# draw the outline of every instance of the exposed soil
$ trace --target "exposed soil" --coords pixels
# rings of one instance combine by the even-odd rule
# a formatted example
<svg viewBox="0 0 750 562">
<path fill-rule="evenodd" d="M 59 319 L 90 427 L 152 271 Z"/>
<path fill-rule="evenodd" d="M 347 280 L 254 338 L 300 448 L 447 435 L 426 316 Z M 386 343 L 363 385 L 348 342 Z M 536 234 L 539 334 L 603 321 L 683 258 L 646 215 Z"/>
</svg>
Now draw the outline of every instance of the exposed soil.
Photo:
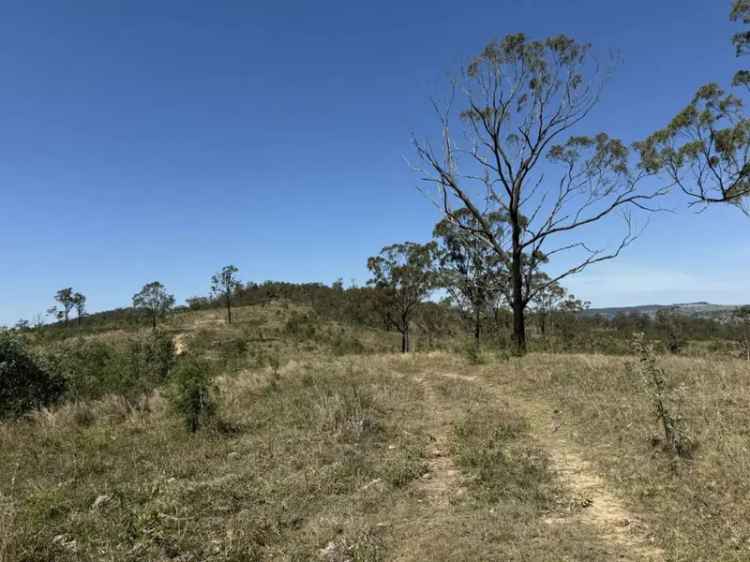
<svg viewBox="0 0 750 562">
<path fill-rule="evenodd" d="M 489 390 L 506 401 L 510 400 L 512 405 L 531 424 L 534 440 L 547 454 L 556 472 L 571 498 L 567 508 L 556 514 L 551 514 L 545 521 L 550 525 L 562 525 L 575 521 L 591 526 L 605 542 L 622 547 L 628 552 L 626 560 L 639 561 L 664 561 L 664 552 L 654 544 L 653 538 L 647 526 L 639 516 L 627 509 L 623 501 L 610 490 L 606 481 L 585 458 L 583 451 L 565 437 L 566 428 L 561 429 L 561 422 L 552 414 L 553 410 L 549 405 L 502 395 L 497 387 L 474 376 L 446 372 L 437 374 L 442 377 L 478 384 L 487 384 Z M 436 480 L 440 483 L 438 487 L 444 495 L 449 496 L 451 487 L 456 485 L 455 477 L 451 477 L 452 463 L 447 458 L 442 466 L 436 466 Z"/>
</svg>

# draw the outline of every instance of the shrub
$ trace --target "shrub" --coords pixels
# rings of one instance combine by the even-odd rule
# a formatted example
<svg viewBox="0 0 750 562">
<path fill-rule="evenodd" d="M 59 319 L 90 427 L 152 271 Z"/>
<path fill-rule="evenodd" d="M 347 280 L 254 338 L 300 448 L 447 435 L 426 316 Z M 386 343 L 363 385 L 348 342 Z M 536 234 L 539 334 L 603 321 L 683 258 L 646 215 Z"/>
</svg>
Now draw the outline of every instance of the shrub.
<svg viewBox="0 0 750 562">
<path fill-rule="evenodd" d="M 465 347 L 463 351 L 466 358 L 471 365 L 482 365 L 486 363 L 486 358 L 485 358 L 479 345 L 474 342 L 469 342 Z"/>
<path fill-rule="evenodd" d="M 284 334 L 298 341 L 302 341 L 314 338 L 317 334 L 319 321 L 315 313 L 309 313 L 293 312 L 285 324 L 283 331 Z"/>
<path fill-rule="evenodd" d="M 131 402 L 164 382 L 175 362 L 175 349 L 171 338 L 157 331 L 128 339 L 124 345 L 118 346 L 100 341 L 80 338 L 73 338 L 57 344 L 45 353 L 45 361 L 52 372 L 59 373 L 66 381 L 66 398 L 74 400 L 99 398 L 107 394 L 116 394 Z"/>
<path fill-rule="evenodd" d="M 59 343 L 45 353 L 45 362 L 49 369 L 63 377 L 66 382 L 65 398 L 74 400 L 85 399 L 95 399 L 112 390 L 115 381 L 119 379 L 119 358 L 115 349 L 111 346 L 95 340 L 85 340 L 81 338 L 74 338 Z"/>
<path fill-rule="evenodd" d="M 366 349 L 363 343 L 359 339 L 352 335 L 342 329 L 333 333 L 331 340 L 332 353 L 337 356 L 360 354 L 365 353 Z"/>
<path fill-rule="evenodd" d="M 240 334 L 227 334 L 220 340 L 216 342 L 216 348 L 221 358 L 227 363 L 231 361 L 237 361 L 245 357 L 249 350 L 248 336 L 241 332 Z"/>
<path fill-rule="evenodd" d="M 657 367 L 653 346 L 646 343 L 643 334 L 637 334 L 634 339 L 634 348 L 639 356 L 639 370 L 646 389 L 653 401 L 655 417 L 661 422 L 664 433 L 667 448 L 673 453 L 680 457 L 690 457 L 694 448 L 694 443 L 690 438 L 683 418 L 679 415 L 673 413 L 674 408 L 670 398 L 667 385 L 666 374 L 663 369 Z"/>
<path fill-rule="evenodd" d="M 176 361 L 176 355 L 174 343 L 171 337 L 164 333 L 157 330 L 131 340 L 129 344 L 126 358 L 127 364 L 127 375 L 124 380 L 124 386 L 119 392 L 124 395 L 141 394 L 149 391 L 165 381 Z"/>
<path fill-rule="evenodd" d="M 211 380 L 210 366 L 206 362 L 191 358 L 186 358 L 179 363 L 173 372 L 171 388 L 168 397 L 175 411 L 183 418 L 186 427 L 190 432 L 195 432 L 215 417 L 217 406 L 213 396 L 215 388 Z"/>
<path fill-rule="evenodd" d="M 63 378 L 45 368 L 43 364 L 29 352 L 23 338 L 19 335 L 6 330 L 0 330 L 0 417 L 17 416 L 37 407 L 45 406 L 61 398 L 65 389 L 65 382 Z"/>
</svg>

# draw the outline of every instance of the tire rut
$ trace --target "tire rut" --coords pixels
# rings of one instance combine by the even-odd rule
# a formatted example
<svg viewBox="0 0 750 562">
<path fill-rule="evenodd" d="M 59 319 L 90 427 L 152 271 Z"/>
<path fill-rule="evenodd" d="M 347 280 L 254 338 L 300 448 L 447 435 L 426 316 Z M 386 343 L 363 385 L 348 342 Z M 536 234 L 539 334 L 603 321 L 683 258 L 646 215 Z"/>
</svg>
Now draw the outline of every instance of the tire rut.
<svg viewBox="0 0 750 562">
<path fill-rule="evenodd" d="M 430 435 L 433 441 L 431 446 L 427 453 L 427 471 L 417 484 L 417 488 L 425 493 L 426 499 L 434 508 L 446 510 L 450 508 L 451 497 L 464 493 L 459 471 L 450 455 L 449 439 L 450 417 L 445 415 L 445 410 L 430 384 L 424 379 L 418 379 L 425 389 L 425 400 L 430 406 L 430 414 L 432 431 Z"/>
<path fill-rule="evenodd" d="M 563 525 L 568 522 L 579 521 L 597 530 L 597 534 L 606 542 L 623 548 L 629 554 L 621 560 L 661 562 L 665 559 L 665 552 L 655 545 L 648 527 L 641 517 L 627 509 L 623 501 L 610 491 L 606 481 L 586 459 L 580 447 L 572 443 L 559 431 L 560 427 L 549 413 L 551 409 L 547 404 L 529 400 L 524 400 L 501 393 L 497 387 L 475 376 L 447 372 L 437 374 L 442 377 L 473 383 L 484 382 L 497 398 L 510 401 L 514 408 L 531 423 L 533 438 L 541 448 L 547 452 L 554 470 L 572 498 L 568 511 L 552 515 L 545 520 L 549 525 Z"/>
</svg>

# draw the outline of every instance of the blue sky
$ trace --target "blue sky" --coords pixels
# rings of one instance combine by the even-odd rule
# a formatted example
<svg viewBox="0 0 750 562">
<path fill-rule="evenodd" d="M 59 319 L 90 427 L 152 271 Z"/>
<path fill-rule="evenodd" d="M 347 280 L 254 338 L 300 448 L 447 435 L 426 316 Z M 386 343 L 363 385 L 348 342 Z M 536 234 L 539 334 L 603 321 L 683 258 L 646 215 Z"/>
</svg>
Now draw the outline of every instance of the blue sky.
<svg viewBox="0 0 750 562">
<path fill-rule="evenodd" d="M 726 83 L 743 61 L 736 61 L 729 38 L 736 27 L 728 21 L 729 1 L 681 0 L 606 2 L 599 0 L 504 0 L 470 2 L 230 1 L 207 2 L 62 0 L 55 2 L 5 2 L 0 24 L 0 325 L 44 311 L 58 288 L 70 286 L 88 295 L 90 311 L 128 305 L 132 296 L 144 283 L 160 279 L 179 299 L 208 292 L 209 276 L 225 264 L 236 263 L 244 281 L 274 279 L 300 281 L 367 280 L 366 258 L 393 241 L 426 241 L 438 216 L 430 202 L 416 189 L 417 179 L 404 158 L 414 158 L 410 137 L 435 129 L 429 98 L 446 93 L 446 76 L 490 40 L 518 30 L 536 38 L 562 32 L 592 43 L 599 52 L 618 49 L 623 61 L 586 127 L 593 133 L 603 129 L 632 143 L 663 124 L 688 101 L 696 87 L 713 79 Z M 697 215 L 676 196 L 668 201 L 677 213 L 654 217 L 644 235 L 617 261 L 597 266 L 566 284 L 596 306 L 700 300 L 724 303 L 748 302 L 750 220 L 734 209 L 714 208 Z M 587 240 L 607 239 L 612 233 L 599 226 L 587 233 Z"/>
</svg>

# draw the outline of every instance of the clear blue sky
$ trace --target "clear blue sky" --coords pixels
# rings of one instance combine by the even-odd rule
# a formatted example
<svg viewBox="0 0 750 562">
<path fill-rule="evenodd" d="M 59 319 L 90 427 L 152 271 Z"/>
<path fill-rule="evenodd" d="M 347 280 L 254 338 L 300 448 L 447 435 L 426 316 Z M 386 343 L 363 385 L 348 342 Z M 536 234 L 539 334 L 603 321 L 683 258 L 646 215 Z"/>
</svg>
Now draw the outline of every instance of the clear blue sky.
<svg viewBox="0 0 750 562">
<path fill-rule="evenodd" d="M 90 311 L 129 305 L 131 296 L 146 282 L 160 280 L 181 299 L 208 291 L 209 275 L 226 263 L 236 263 L 244 280 L 334 281 L 337 277 L 366 281 L 366 258 L 391 242 L 428 239 L 438 214 L 416 187 L 417 180 L 403 158 L 414 157 L 409 137 L 434 128 L 428 97 L 445 93 L 446 75 L 493 38 L 520 30 L 535 38 L 562 32 L 593 43 L 598 50 L 618 49 L 624 60 L 588 126 L 592 133 L 602 129 L 631 143 L 666 122 L 700 84 L 713 80 L 726 83 L 739 65 L 730 43 L 729 0 L 631 0 L 625 3 L 596 0 L 503 0 L 466 2 L 236 1 L 229 2 L 60 0 L 57 2 L 4 2 L 0 30 L 0 325 L 44 311 L 58 288 L 70 286 L 88 295 Z M 750 221 L 734 209 L 713 208 L 695 215 L 676 197 L 677 214 L 656 216 L 645 234 L 620 260 L 594 268 L 567 285 L 597 306 L 696 300 L 731 303 L 750 301 L 747 289 Z"/>
</svg>

